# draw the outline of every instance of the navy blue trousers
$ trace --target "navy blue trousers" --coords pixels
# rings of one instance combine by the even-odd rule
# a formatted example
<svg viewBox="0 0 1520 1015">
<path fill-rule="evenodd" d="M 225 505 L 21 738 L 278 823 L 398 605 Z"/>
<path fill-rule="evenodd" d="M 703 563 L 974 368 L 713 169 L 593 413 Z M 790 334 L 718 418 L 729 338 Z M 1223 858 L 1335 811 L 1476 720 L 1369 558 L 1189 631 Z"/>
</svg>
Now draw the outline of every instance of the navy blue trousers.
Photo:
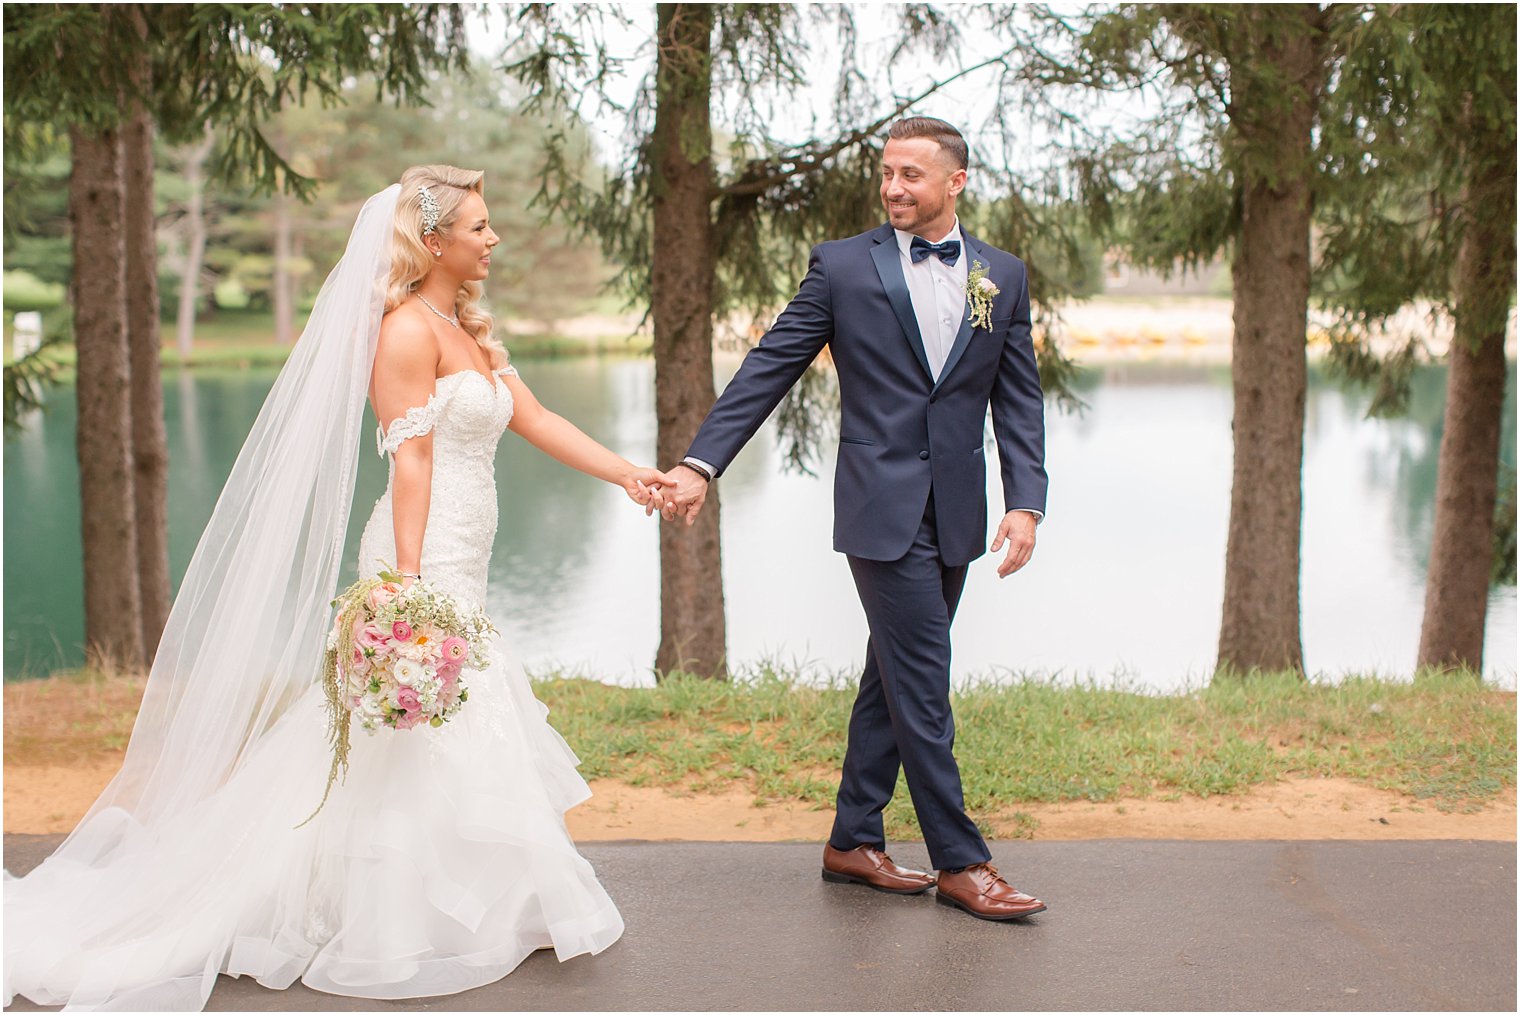
<svg viewBox="0 0 1520 1015">
<path fill-rule="evenodd" d="M 991 855 L 976 826 L 965 813 L 960 774 L 953 754 L 954 724 L 949 698 L 950 628 L 964 585 L 967 566 L 947 567 L 939 556 L 932 495 L 912 546 L 904 557 L 890 563 L 847 557 L 870 629 L 865 665 L 849 725 L 847 746 L 830 843 L 839 850 L 866 844 L 885 847 L 882 812 L 893 795 L 901 765 L 934 868 L 942 870 L 988 861 Z"/>
</svg>

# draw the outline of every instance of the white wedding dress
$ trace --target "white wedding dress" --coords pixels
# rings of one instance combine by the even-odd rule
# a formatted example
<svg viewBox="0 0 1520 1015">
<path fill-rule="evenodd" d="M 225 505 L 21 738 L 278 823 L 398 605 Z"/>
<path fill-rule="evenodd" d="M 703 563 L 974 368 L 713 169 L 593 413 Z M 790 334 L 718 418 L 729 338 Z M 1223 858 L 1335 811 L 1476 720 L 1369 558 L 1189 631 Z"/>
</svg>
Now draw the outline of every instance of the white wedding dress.
<svg viewBox="0 0 1520 1015">
<path fill-rule="evenodd" d="M 202 1008 L 219 972 L 251 978 L 281 989 L 297 981 L 333 994 L 389 999 L 449 994 L 498 980 L 536 949 L 552 947 L 560 959 L 607 949 L 624 930 L 618 911 L 568 836 L 562 814 L 590 795 L 572 751 L 548 723 L 520 665 L 510 658 L 510 622 L 487 670 L 464 674 L 470 697 L 456 718 L 441 728 L 354 733 L 348 773 L 313 821 L 297 829 L 319 802 L 330 762 L 323 694 L 317 681 L 262 734 L 223 786 L 149 835 L 109 835 L 99 815 L 89 833 L 113 844 L 103 857 L 53 857 L 24 879 L 6 882 L 4 994 L 78 1009 L 181 1010 Z M 500 377 L 469 370 L 438 378 L 434 395 L 379 435 L 382 453 L 429 431 L 434 439 L 432 492 L 421 567 L 425 579 L 469 604 L 483 604 L 497 517 L 493 454 L 514 410 L 510 390 Z M 369 516 L 358 555 L 361 574 L 396 562 L 389 488 Z"/>
</svg>

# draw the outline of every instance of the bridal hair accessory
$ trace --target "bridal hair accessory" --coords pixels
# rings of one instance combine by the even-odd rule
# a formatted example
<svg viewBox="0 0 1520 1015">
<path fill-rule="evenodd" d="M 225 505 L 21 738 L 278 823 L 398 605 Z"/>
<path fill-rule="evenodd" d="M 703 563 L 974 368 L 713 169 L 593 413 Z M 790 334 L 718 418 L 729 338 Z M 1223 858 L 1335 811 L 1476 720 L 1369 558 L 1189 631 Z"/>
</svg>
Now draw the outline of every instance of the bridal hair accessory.
<svg viewBox="0 0 1520 1015">
<path fill-rule="evenodd" d="M 988 267 L 978 261 L 974 261 L 968 276 L 965 289 L 970 309 L 970 319 L 973 327 L 980 327 L 987 330 L 991 329 L 991 312 L 993 299 L 1000 294 L 1000 289 L 987 277 Z"/>
<path fill-rule="evenodd" d="M 428 187 L 424 185 L 419 188 L 419 198 L 422 214 L 422 235 L 426 236 L 434 233 L 440 218 L 440 206 Z"/>
<path fill-rule="evenodd" d="M 383 727 L 402 732 L 424 724 L 437 728 L 452 718 L 469 698 L 461 677 L 462 670 L 481 670 L 491 661 L 487 638 L 497 632 L 481 609 L 466 609 L 448 595 L 421 581 L 403 588 L 401 579 L 412 576 L 386 567 L 373 577 L 359 579 L 332 601 L 337 610 L 328 637 L 322 681 L 327 700 L 329 742 L 334 752 L 326 788 L 316 816 L 347 769 L 352 720 L 371 733 Z"/>
</svg>

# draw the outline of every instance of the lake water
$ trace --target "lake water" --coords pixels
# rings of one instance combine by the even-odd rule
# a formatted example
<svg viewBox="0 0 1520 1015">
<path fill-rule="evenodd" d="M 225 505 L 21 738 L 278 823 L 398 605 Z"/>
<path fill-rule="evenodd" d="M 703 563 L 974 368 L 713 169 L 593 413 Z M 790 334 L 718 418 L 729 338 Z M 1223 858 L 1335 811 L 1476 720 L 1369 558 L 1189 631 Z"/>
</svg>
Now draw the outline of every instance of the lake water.
<svg viewBox="0 0 1520 1015">
<path fill-rule="evenodd" d="M 956 679 L 1023 673 L 1106 680 L 1117 675 L 1137 686 L 1171 690 L 1206 680 L 1217 644 L 1231 475 L 1231 384 L 1225 367 L 1145 364 L 1093 368 L 1083 379 L 1084 415 L 1048 414 L 1049 504 L 1033 563 L 1001 583 L 990 555 L 973 564 L 954 632 Z M 1302 600 L 1306 664 L 1314 673 L 1410 673 L 1417 647 L 1431 529 L 1445 372 L 1431 368 L 1419 374 L 1411 415 L 1399 420 L 1365 421 L 1366 398 L 1313 376 L 1306 425 Z M 559 668 L 618 683 L 647 683 L 658 637 L 659 565 L 655 524 L 617 490 L 565 469 L 508 433 L 496 458 L 502 510 L 487 604 L 531 670 Z M 741 454 L 723 480 L 723 547 L 730 658 L 740 666 L 768 659 L 825 673 L 853 672 L 862 660 L 867 630 L 844 559 L 831 551 L 832 447 L 819 477 L 786 474 L 769 427 Z M 64 388 L 4 448 L 4 673 L 10 679 L 79 663 L 82 634 L 82 575 L 72 389 Z M 170 445 L 171 565 L 178 581 L 239 447 L 273 379 L 272 370 L 166 374 L 166 415 Z M 655 443 L 652 362 L 638 358 L 533 359 L 518 361 L 526 380 L 544 402 L 631 460 L 649 462 Z M 1516 593 L 1508 587 L 1490 594 L 1485 672 L 1507 687 L 1516 683 Z M 384 468 L 366 437 L 344 581 L 351 579 L 358 533 L 384 483 Z M 1513 389 L 1506 413 L 1504 456 L 1515 462 Z M 995 468 L 988 468 L 991 502 L 1000 504 Z"/>
</svg>

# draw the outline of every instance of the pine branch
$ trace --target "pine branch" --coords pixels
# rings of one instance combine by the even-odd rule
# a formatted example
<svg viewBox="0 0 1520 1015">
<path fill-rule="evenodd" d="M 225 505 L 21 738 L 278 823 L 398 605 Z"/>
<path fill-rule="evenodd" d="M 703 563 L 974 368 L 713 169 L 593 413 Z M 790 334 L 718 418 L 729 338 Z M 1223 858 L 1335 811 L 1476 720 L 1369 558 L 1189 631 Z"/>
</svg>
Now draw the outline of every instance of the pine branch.
<svg viewBox="0 0 1520 1015">
<path fill-rule="evenodd" d="M 953 82 L 986 67 L 1004 62 L 1013 50 L 1008 50 L 998 56 L 990 58 L 936 83 L 921 93 L 899 103 L 896 107 L 867 126 L 848 133 L 821 149 L 803 149 L 798 157 L 777 159 L 770 162 L 757 160 L 748 173 L 732 183 L 715 188 L 712 198 L 757 196 L 765 193 L 794 177 L 814 172 L 832 157 L 869 139 L 911 107 Z M 790 165 L 785 169 L 773 169 L 778 165 Z"/>
</svg>

